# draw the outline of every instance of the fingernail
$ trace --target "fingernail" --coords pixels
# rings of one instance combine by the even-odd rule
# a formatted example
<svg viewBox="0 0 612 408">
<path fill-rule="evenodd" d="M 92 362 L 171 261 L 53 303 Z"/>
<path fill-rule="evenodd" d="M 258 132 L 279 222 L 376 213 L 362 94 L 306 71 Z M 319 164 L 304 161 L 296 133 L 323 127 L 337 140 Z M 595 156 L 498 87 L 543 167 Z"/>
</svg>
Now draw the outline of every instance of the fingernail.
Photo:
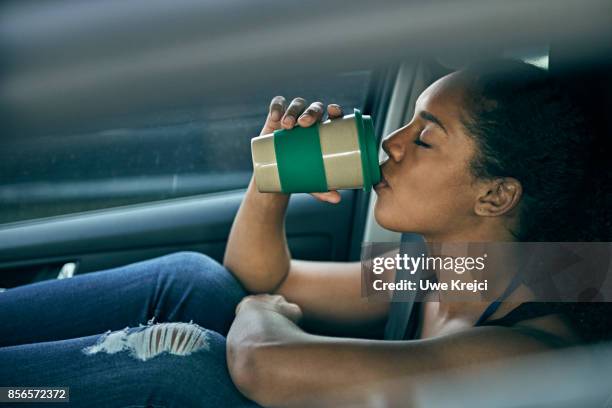
<svg viewBox="0 0 612 408">
<path fill-rule="evenodd" d="M 275 110 L 276 111 L 272 111 L 270 116 L 273 121 L 278 121 L 280 119 L 281 115 L 279 111 Z"/>
<path fill-rule="evenodd" d="M 295 119 L 293 117 L 289 116 L 288 116 L 283 119 L 283 124 L 287 126 L 291 126 L 295 123 Z"/>
</svg>

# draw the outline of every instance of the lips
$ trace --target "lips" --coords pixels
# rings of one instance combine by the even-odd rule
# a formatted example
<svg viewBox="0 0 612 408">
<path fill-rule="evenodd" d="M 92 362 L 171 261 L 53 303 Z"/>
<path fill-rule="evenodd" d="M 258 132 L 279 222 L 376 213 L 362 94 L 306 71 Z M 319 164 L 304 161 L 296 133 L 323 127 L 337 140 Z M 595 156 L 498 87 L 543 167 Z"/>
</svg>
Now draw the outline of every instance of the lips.
<svg viewBox="0 0 612 408">
<path fill-rule="evenodd" d="M 382 166 L 381 167 L 381 178 L 379 182 L 374 187 L 375 190 L 384 188 L 389 187 L 390 187 L 384 174 Z"/>
</svg>

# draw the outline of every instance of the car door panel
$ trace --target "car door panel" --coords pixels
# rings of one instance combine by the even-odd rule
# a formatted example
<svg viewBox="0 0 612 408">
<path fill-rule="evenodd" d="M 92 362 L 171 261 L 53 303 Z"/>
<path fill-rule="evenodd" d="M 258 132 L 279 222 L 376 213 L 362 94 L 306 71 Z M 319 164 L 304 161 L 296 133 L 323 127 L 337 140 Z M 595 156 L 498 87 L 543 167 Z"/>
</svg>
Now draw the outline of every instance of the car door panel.
<svg viewBox="0 0 612 408">
<path fill-rule="evenodd" d="M 75 262 L 78 266 L 78 274 L 117 266 L 177 251 L 192 250 L 207 254 L 220 261 L 222 257 L 233 220 L 245 191 L 230 192 L 130 206 L 5 225 L 0 230 L 0 281 L 21 270 L 40 270 L 57 268 L 67 262 Z M 336 205 L 319 202 L 307 194 L 296 194 L 291 199 L 286 220 L 289 246 L 294 258 L 320 260 L 345 260 L 349 250 L 349 238 L 352 216 L 354 191 L 342 191 L 342 202 Z"/>
</svg>

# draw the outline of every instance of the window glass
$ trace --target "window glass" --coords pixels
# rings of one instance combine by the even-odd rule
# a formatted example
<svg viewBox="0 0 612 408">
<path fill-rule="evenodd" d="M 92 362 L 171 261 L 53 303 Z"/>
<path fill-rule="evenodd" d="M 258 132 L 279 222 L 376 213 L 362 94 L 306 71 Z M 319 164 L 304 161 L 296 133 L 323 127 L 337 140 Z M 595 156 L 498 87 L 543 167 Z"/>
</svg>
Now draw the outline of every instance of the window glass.
<svg viewBox="0 0 612 408">
<path fill-rule="evenodd" d="M 545 45 L 536 47 L 534 46 L 527 48 L 508 50 L 503 53 L 504 57 L 521 59 L 525 62 L 547 70 L 548 70 L 549 66 L 549 46 Z"/>
<path fill-rule="evenodd" d="M 322 79 L 297 82 L 263 92 L 245 91 L 240 99 L 219 101 L 213 106 L 197 106 L 173 111 L 153 112 L 136 121 L 144 125 L 100 130 L 81 134 L 51 135 L 40 137 L 4 137 L 3 147 L 0 151 L 0 223 L 5 223 L 104 208 L 228 190 L 246 187 L 251 176 L 250 139 L 259 134 L 265 118 L 270 100 L 276 94 L 284 95 L 288 100 L 300 95 L 310 102 L 320 100 L 326 103 L 340 103 L 349 114 L 354 107 L 363 109 L 371 76 L 369 70 L 330 75 Z"/>
<path fill-rule="evenodd" d="M 549 66 L 549 57 L 547 54 L 543 55 L 542 55 L 525 58 L 524 61 L 528 63 L 547 70 Z"/>
</svg>

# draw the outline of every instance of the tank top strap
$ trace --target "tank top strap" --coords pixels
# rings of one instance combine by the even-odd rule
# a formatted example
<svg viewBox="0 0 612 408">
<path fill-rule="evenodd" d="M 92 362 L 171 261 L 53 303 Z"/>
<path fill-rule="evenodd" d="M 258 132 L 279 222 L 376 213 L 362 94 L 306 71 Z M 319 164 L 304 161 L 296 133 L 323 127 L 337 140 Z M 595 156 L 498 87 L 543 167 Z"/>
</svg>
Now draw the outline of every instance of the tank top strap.
<svg viewBox="0 0 612 408">
<path fill-rule="evenodd" d="M 475 326 L 480 326 L 490 318 L 499 308 L 504 300 L 520 285 L 521 281 L 520 274 L 515 274 L 509 284 L 502 294 L 494 301 L 490 304 L 488 306 L 480 317 L 475 324 Z"/>
<path fill-rule="evenodd" d="M 569 305 L 559 302 L 524 302 L 502 317 L 490 320 L 485 323 L 485 325 L 490 325 L 511 326 L 521 321 L 545 316 L 553 314 L 563 314 L 567 312 L 567 306 Z"/>
</svg>

